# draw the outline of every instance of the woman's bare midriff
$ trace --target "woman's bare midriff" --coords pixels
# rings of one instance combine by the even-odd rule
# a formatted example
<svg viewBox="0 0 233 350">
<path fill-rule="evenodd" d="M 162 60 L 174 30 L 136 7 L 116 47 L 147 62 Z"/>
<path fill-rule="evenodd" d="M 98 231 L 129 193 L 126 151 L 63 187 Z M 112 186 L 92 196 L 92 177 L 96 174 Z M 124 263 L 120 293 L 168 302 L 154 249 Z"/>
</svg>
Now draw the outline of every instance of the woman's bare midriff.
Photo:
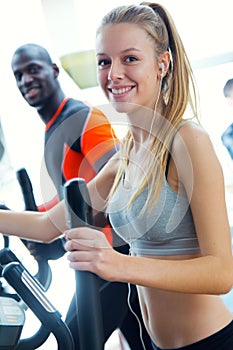
<svg viewBox="0 0 233 350">
<path fill-rule="evenodd" d="M 198 294 L 178 293 L 138 286 L 138 290 L 144 321 L 148 331 L 152 339 L 156 345 L 162 348 L 177 348 L 194 343 L 215 333 L 231 322 L 233 317 L 230 311 L 228 310 L 220 296 Z M 181 256 L 160 257 L 150 256 L 150 258 L 175 260 L 180 259 L 191 259 L 200 255 L 183 255 Z"/>
</svg>

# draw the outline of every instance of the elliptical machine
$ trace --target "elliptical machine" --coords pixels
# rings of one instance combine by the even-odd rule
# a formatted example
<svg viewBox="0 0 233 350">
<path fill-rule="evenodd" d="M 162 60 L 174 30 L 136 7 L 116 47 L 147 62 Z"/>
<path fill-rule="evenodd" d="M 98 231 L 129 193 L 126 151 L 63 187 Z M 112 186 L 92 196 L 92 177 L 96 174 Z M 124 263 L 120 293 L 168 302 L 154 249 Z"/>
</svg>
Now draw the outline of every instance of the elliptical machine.
<svg viewBox="0 0 233 350">
<path fill-rule="evenodd" d="M 0 268 L 1 276 L 13 287 L 16 292 L 16 298 L 7 296 L 0 296 L 0 310 L 2 313 L 4 321 L 0 325 L 0 350 L 35 350 L 47 340 L 50 333 L 53 333 L 57 341 L 58 350 L 75 350 L 72 335 L 67 325 L 62 321 L 60 313 L 55 309 L 46 296 L 44 287 L 38 282 L 37 278 L 32 276 L 9 248 L 6 247 L 0 251 Z M 100 304 L 97 282 L 94 274 L 84 271 L 75 271 L 76 283 L 77 306 L 78 312 L 77 311 L 80 340 L 80 350 L 104 350 L 103 325 Z M 84 179 L 75 179 L 69 181 L 64 188 L 65 199 L 69 218 L 70 227 L 76 227 L 85 223 L 92 224 L 92 216 L 89 198 Z M 19 340 L 22 331 L 25 319 L 24 311 L 20 303 L 20 298 L 29 307 L 40 321 L 42 325 L 35 335 L 28 339 Z M 49 280 L 48 287 L 51 281 L 51 274 L 48 272 Z M 40 276 L 40 265 L 39 267 L 37 276 Z M 29 186 L 29 193 L 33 189 Z M 51 271 L 48 267 L 47 271 Z"/>
<path fill-rule="evenodd" d="M 45 295 L 45 290 L 35 277 L 33 277 L 14 255 L 9 249 L 5 250 L 4 249 L 0 252 L 1 270 L 1 274 L 15 291 L 21 299 L 33 312 L 40 321 L 41 322 L 41 326 L 37 333 L 33 336 L 31 338 L 20 340 L 20 336 L 22 331 L 25 319 L 25 310 L 20 302 L 15 300 L 14 298 L 1 296 L 0 301 L 1 318 L 0 327 L 0 350 L 32 350 L 36 349 L 46 341 L 51 333 L 53 333 L 57 341 L 58 347 L 59 350 L 74 350 L 73 338 L 68 327 L 62 320 L 61 315 L 51 303 Z"/>
<path fill-rule="evenodd" d="M 3 236 L 4 244 L 4 248 L 0 250 L 0 274 L 14 290 L 17 293 L 10 293 L 5 289 L 1 283 L 0 294 L 0 350 L 33 350 L 39 348 L 48 338 L 52 332 L 55 336 L 59 350 L 74 350 L 73 338 L 68 327 L 62 320 L 61 315 L 46 297 L 45 293 L 48 289 L 52 280 L 52 273 L 47 259 L 43 259 L 37 262 L 38 266 L 38 271 L 33 277 L 9 247 L 10 241 L 8 236 Z M 31 182 L 25 169 L 23 168 L 17 171 L 17 176 L 23 195 L 26 210 L 38 210 L 34 198 Z M 26 311 L 29 307 L 35 315 L 40 321 L 41 325 L 37 332 L 31 337 L 24 339 L 20 339 L 21 334 L 25 323 Z M 21 240 L 27 248 L 28 240 Z M 1 205 L 1 209 L 10 210 L 6 206 Z"/>
</svg>

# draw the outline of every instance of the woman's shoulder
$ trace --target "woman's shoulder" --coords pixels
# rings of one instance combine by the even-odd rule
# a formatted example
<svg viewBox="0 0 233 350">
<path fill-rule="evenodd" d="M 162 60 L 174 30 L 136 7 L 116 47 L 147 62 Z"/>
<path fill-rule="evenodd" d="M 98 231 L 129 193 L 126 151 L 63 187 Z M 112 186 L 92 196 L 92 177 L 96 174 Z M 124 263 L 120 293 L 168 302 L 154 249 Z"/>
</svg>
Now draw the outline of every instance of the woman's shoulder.
<svg viewBox="0 0 233 350">
<path fill-rule="evenodd" d="M 220 163 L 209 135 L 205 129 L 201 125 L 194 123 L 185 123 L 177 133 L 174 139 L 172 150 L 172 155 L 176 168 L 177 174 L 179 174 L 179 179 L 185 187 L 187 193 L 191 194 L 194 183 L 199 185 L 207 180 L 208 178 L 207 174 L 215 175 L 216 183 L 220 178 L 222 182 L 222 171 Z"/>
<path fill-rule="evenodd" d="M 189 147 L 193 147 L 198 148 L 198 146 L 202 146 L 205 144 L 211 144 L 210 136 L 203 126 L 199 123 L 197 123 L 193 121 L 185 121 L 180 124 L 178 128 L 177 132 L 174 138 L 173 143 L 174 148 L 179 147 L 179 148 L 183 146 Z"/>
<path fill-rule="evenodd" d="M 186 119 L 188 120 L 184 120 L 178 125 L 177 130 L 179 133 L 184 132 L 202 132 L 207 133 L 202 124 L 191 119 Z"/>
<path fill-rule="evenodd" d="M 186 122 L 180 127 L 174 138 L 172 148 L 172 155 L 174 159 L 180 167 L 184 167 L 184 164 L 190 163 L 194 164 L 198 164 L 202 163 L 208 164 L 211 159 L 216 161 L 216 155 L 213 144 L 208 133 L 203 126 L 197 123 L 193 122 Z"/>
</svg>

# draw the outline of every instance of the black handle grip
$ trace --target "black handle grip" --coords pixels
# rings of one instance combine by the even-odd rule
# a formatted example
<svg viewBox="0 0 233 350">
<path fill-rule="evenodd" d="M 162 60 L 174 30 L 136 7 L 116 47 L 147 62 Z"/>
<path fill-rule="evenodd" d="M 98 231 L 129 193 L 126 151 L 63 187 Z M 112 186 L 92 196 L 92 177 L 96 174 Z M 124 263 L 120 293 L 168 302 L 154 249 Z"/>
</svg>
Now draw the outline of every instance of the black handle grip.
<svg viewBox="0 0 233 350">
<path fill-rule="evenodd" d="M 29 211 L 37 211 L 37 207 L 34 196 L 33 191 L 32 185 L 29 177 L 27 172 L 25 168 L 20 168 L 22 169 L 17 170 L 16 175 L 20 186 L 24 201 L 25 209 Z M 21 239 L 25 246 L 27 246 L 27 240 L 23 239 Z"/>
<path fill-rule="evenodd" d="M 25 168 L 20 168 L 22 169 L 17 170 L 16 175 L 20 186 L 24 201 L 25 207 L 26 210 L 31 211 L 36 211 L 38 210 L 34 196 L 32 184 L 28 174 Z M 52 272 L 47 259 L 42 259 L 38 261 L 37 260 L 38 266 L 38 271 L 36 275 L 36 277 L 46 289 L 46 291 L 49 287 L 51 283 L 52 279 Z M 29 241 L 25 239 L 21 239 L 21 240 L 26 247 L 27 247 Z M 45 244 L 37 242 L 37 246 L 42 246 Z"/>
<path fill-rule="evenodd" d="M 21 188 L 22 193 L 24 200 L 25 205 L 25 209 L 31 211 L 37 211 L 37 207 L 34 196 L 33 191 L 32 185 L 29 177 L 27 172 L 25 168 L 20 168 L 22 169 L 17 170 L 16 175 Z"/>
<path fill-rule="evenodd" d="M 92 349 L 99 350 L 103 350 L 104 348 L 103 323 L 101 311 L 97 276 L 91 272 L 85 271 L 75 271 L 76 283 L 76 291 L 77 313 L 79 330 L 80 350 L 88 350 Z M 76 178 L 67 182 L 64 187 L 64 195 L 69 223 L 70 228 L 85 226 L 92 223 L 92 213 L 90 200 L 87 188 L 84 179 Z"/>
</svg>

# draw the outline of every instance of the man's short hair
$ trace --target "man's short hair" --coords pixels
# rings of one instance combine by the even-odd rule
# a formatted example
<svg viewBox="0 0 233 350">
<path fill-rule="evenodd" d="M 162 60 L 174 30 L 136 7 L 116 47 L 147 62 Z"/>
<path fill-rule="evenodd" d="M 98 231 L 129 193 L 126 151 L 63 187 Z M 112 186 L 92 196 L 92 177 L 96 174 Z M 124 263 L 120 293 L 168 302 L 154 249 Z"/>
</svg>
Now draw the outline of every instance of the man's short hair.
<svg viewBox="0 0 233 350">
<path fill-rule="evenodd" d="M 229 79 L 226 83 L 223 89 L 223 93 L 225 98 L 233 98 L 233 78 L 231 79 Z"/>
</svg>

